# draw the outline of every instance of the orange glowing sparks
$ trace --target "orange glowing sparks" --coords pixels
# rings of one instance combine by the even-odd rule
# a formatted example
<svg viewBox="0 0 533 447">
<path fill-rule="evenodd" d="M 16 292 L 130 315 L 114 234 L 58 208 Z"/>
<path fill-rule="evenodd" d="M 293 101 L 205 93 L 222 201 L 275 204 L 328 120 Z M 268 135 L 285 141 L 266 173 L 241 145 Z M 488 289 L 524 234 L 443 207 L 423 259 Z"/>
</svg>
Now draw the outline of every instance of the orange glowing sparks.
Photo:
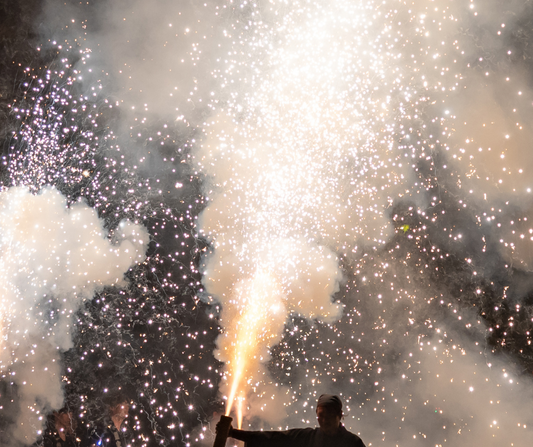
<svg viewBox="0 0 533 447">
<path fill-rule="evenodd" d="M 243 415 L 243 411 L 244 397 L 242 396 L 238 398 L 237 405 L 237 425 L 238 429 L 241 429 L 242 425 Z"/>
<path fill-rule="evenodd" d="M 246 391 L 243 387 L 243 383 L 253 383 L 253 372 L 257 371 L 270 346 L 275 343 L 278 337 L 279 329 L 284 323 L 286 315 L 282 290 L 273 274 L 259 272 L 253 278 L 242 281 L 234 288 L 235 301 L 240 308 L 236 313 L 235 322 L 228 326 L 235 328 L 234 334 L 226 333 L 229 342 L 225 349 L 229 353 L 228 370 L 228 375 L 231 379 L 231 383 L 226 414 L 230 414 L 235 400 L 238 400 L 237 409 L 239 427 L 242 423 L 244 402 Z"/>
</svg>

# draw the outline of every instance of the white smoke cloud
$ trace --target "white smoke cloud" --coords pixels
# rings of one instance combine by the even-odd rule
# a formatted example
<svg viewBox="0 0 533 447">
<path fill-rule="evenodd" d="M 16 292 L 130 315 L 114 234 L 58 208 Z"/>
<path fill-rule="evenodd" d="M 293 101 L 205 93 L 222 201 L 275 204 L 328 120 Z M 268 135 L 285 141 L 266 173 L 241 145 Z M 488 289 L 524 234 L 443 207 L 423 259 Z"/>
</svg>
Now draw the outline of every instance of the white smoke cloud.
<svg viewBox="0 0 533 447">
<path fill-rule="evenodd" d="M 2 339 L 0 345 L 0 368 L 3 376 L 16 384 L 20 405 L 18 417 L 12 432 L 15 441 L 28 444 L 34 442 L 41 427 L 44 412 L 62 407 L 63 397 L 60 358 L 61 353 L 72 347 L 72 336 L 75 329 L 73 317 L 84 301 L 92 298 L 94 292 L 106 286 L 124 286 L 123 275 L 130 267 L 144 259 L 149 236 L 144 228 L 127 221 L 121 222 L 111 240 L 95 210 L 80 202 L 67 207 L 66 198 L 49 186 L 35 196 L 23 187 L 14 187 L 0 192 L 0 315 L 2 327 Z"/>
<path fill-rule="evenodd" d="M 494 355 L 484 341 L 478 343 L 467 339 L 456 331 L 441 324 L 433 337 L 425 337 L 416 345 L 399 357 L 395 366 L 395 374 L 384 377 L 376 383 L 376 388 L 385 399 L 377 401 L 370 398 L 359 412 L 360 402 L 354 402 L 352 408 L 348 406 L 345 424 L 351 431 L 361 433 L 365 441 L 375 446 L 408 445 L 414 446 L 441 445 L 445 442 L 461 447 L 476 445 L 499 446 L 526 446 L 530 442 L 533 419 L 527 408 L 533 397 L 533 384 L 530 378 L 521 374 L 504 358 Z M 346 395 L 350 395 L 350 389 L 345 387 Z"/>
<path fill-rule="evenodd" d="M 229 38 L 223 24 L 231 9 L 224 0 L 212 0 L 203 2 L 162 0 L 148 2 L 141 0 L 119 0 L 111 3 L 70 5 L 58 0 L 47 0 L 45 10 L 46 37 L 51 36 L 62 43 L 63 38 L 78 51 L 89 50 L 80 60 L 78 67 L 86 80 L 100 79 L 106 86 L 106 94 L 116 98 L 125 111 L 139 112 L 143 116 L 158 116 L 172 121 L 185 119 L 196 125 L 201 116 L 205 114 L 215 88 L 214 81 L 219 74 L 222 55 L 227 54 Z"/>
<path fill-rule="evenodd" d="M 533 158 L 529 149 L 533 137 L 529 123 L 533 118 L 531 107 L 533 92 L 527 55 L 517 56 L 521 51 L 524 23 L 520 23 L 528 12 L 528 5 L 519 1 L 501 2 L 490 0 L 481 4 L 462 5 L 436 1 L 436 8 L 428 7 L 419 23 L 436 23 L 441 20 L 437 31 L 433 26 L 423 40 L 430 47 L 443 50 L 434 52 L 435 64 L 427 64 L 422 71 L 427 81 L 426 90 L 432 101 L 425 112 L 439 121 L 444 147 L 443 154 L 448 160 L 446 169 L 455 170 L 458 189 L 462 190 L 465 203 L 475 212 L 479 224 L 500 241 L 500 252 L 509 264 L 530 271 L 533 265 L 533 230 L 531 226 L 533 195 Z M 443 20 L 443 10 L 449 20 Z"/>
</svg>

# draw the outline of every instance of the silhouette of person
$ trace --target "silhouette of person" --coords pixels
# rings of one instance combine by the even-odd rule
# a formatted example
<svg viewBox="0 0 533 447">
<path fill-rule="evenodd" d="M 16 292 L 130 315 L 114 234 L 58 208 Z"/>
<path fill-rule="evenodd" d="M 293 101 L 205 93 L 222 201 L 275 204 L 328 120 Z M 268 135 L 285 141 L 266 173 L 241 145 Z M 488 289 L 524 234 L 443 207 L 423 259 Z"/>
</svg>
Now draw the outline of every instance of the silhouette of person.
<svg viewBox="0 0 533 447">
<path fill-rule="evenodd" d="M 248 431 L 235 429 L 231 427 L 229 432 L 229 436 L 238 440 L 244 441 L 246 447 L 366 447 L 363 441 L 356 435 L 348 431 L 341 423 L 343 417 L 342 402 L 338 396 L 329 394 L 323 394 L 318 399 L 316 412 L 319 428 L 298 428 L 285 431 Z"/>
<path fill-rule="evenodd" d="M 129 433 L 124 423 L 128 416 L 130 405 L 129 401 L 123 394 L 117 394 L 109 400 L 109 403 L 107 408 L 108 413 L 104 423 L 105 427 L 100 433 L 92 436 L 91 447 L 127 447 L 129 440 Z"/>
<path fill-rule="evenodd" d="M 80 438 L 76 437 L 77 422 L 72 412 L 65 408 L 61 409 L 61 410 L 53 412 L 48 425 L 48 429 L 45 431 L 41 445 L 44 447 L 79 447 L 85 445 Z"/>
</svg>

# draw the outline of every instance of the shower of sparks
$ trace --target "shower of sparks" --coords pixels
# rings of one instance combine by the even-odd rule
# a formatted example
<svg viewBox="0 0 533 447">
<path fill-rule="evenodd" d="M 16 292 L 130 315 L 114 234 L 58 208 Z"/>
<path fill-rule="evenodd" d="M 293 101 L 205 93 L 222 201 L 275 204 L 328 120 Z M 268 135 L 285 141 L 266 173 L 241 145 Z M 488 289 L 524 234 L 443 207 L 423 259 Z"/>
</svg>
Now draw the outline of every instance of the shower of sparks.
<svg viewBox="0 0 533 447">
<path fill-rule="evenodd" d="M 385 243 L 390 230 L 385 212 L 388 205 L 409 191 L 401 187 L 409 166 L 402 162 L 403 151 L 399 151 L 394 141 L 395 127 L 401 120 L 403 102 L 408 102 L 411 92 L 403 90 L 390 43 L 383 42 L 383 31 L 375 29 L 371 19 L 373 8 L 368 2 L 335 2 L 326 8 L 321 3 L 303 4 L 296 2 L 284 7 L 283 16 L 271 29 L 258 19 L 252 23 L 258 36 L 250 39 L 245 65 L 251 68 L 260 61 L 266 68 L 250 75 L 250 80 L 238 79 L 245 85 L 243 99 L 235 98 L 203 127 L 206 135 L 201 153 L 202 170 L 214 179 L 215 189 L 209 192 L 210 202 L 202 217 L 201 228 L 213 242 L 215 252 L 206 272 L 208 285 L 212 277 L 230 276 L 227 292 L 209 284 L 206 290 L 221 298 L 228 296 L 227 308 L 235 299 L 230 290 L 242 279 L 253 277 L 265 258 L 271 260 L 277 270 L 285 270 L 317 247 L 327 247 L 342 254 L 357 252 L 357 244 L 377 246 Z M 285 322 L 291 313 L 313 318 L 322 317 L 332 320 L 327 305 L 337 288 L 336 266 L 329 264 L 330 276 L 320 290 L 318 284 L 302 285 L 300 276 L 311 277 L 325 268 L 327 259 L 317 259 L 300 266 L 282 282 L 288 304 L 281 321 Z M 229 367 L 251 353 L 241 345 L 250 345 L 237 337 L 235 352 L 239 357 L 229 356 Z M 243 311 L 245 315 L 253 313 L 255 318 L 263 316 L 262 331 L 272 332 L 268 315 L 250 308 Z M 229 394 L 229 408 L 236 394 L 240 373 L 236 372 Z M 222 316 L 221 321 L 227 332 L 239 331 L 238 326 Z M 385 73 L 390 69 L 398 78 L 389 85 Z M 298 284 L 301 290 L 296 301 L 289 296 Z M 246 308 L 253 305 L 242 299 L 236 298 L 237 304 Z M 256 330 L 241 335 L 248 339 Z M 272 48 L 264 54 L 264 46 Z M 293 249 L 281 251 L 282 246 Z"/>
<path fill-rule="evenodd" d="M 533 260 L 530 136 L 532 59 L 527 46 L 533 8 L 517 3 L 429 0 L 232 1 L 214 0 L 184 7 L 167 1 L 139 1 L 75 6 L 55 41 L 39 47 L 47 67 L 28 67 L 12 111 L 18 127 L 3 150 L 2 197 L 22 187 L 37 195 L 55 187 L 72 210 L 86 202 L 104 223 L 99 233 L 118 238 L 123 220 L 146 227 L 151 236 L 146 261 L 129 269 L 121 286 L 107 287 L 67 311 L 76 321 L 72 348 L 53 355 L 64 385 L 66 404 L 75 410 L 88 431 L 101 422 L 106 394 L 121 389 L 134 400 L 127 425 L 135 445 L 208 445 L 212 437 L 211 417 L 222 411 L 236 414 L 238 426 L 262 428 L 315 425 L 315 398 L 323 392 L 340 393 L 345 405 L 345 425 L 371 446 L 528 445 L 533 421 L 527 410 L 533 391 L 532 308 L 530 289 Z M 0 429 L 5 430 L 17 410 L 17 387 L 21 387 L 24 361 L 17 361 L 17 371 L 5 361 L 0 367 Z M 2 291 L 1 350 L 12 337 L 8 315 L 14 302 Z M 66 308 L 51 305 L 28 317 L 37 328 Z M 17 268 L 17 257 L 3 251 L 4 272 Z M 21 359 L 33 355 L 31 350 L 16 353 Z"/>
<path fill-rule="evenodd" d="M 276 335 L 283 326 L 283 320 L 276 319 L 274 315 L 280 312 L 280 308 L 284 307 L 273 278 L 268 275 L 255 275 L 252 283 L 248 287 L 244 286 L 237 293 L 237 298 L 242 307 L 242 314 L 237 317 L 238 321 L 230 322 L 229 327 L 236 329 L 235 339 L 226 349 L 233 351 L 227 356 L 231 359 L 228 363 L 228 367 L 232 369 L 232 382 L 228 398 L 228 405 L 226 412 L 229 416 L 235 397 L 239 394 L 238 401 L 242 404 L 242 393 L 238 393 L 242 379 L 246 378 L 249 382 L 253 382 L 253 376 L 245 376 L 250 370 L 250 364 L 259 362 L 257 348 L 262 344 L 271 345 L 267 342 L 277 339 Z M 242 408 L 239 404 L 239 427 L 242 420 Z"/>
</svg>

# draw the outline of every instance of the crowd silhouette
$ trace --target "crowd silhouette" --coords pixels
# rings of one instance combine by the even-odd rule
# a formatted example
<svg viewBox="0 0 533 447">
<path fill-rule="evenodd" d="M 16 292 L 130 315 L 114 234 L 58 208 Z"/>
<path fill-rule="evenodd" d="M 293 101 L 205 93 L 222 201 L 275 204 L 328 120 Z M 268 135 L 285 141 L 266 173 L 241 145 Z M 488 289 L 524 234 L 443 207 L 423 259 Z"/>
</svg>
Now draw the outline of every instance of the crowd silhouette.
<svg viewBox="0 0 533 447">
<path fill-rule="evenodd" d="M 34 446 L 39 447 L 125 447 L 131 443 L 132 437 L 131 429 L 127 423 L 128 414 L 131 402 L 124 394 L 116 393 L 104 399 L 104 409 L 101 420 L 93 425 L 80 423 L 78 416 L 70 409 L 65 407 L 49 415 L 45 429 L 41 438 Z"/>
</svg>

